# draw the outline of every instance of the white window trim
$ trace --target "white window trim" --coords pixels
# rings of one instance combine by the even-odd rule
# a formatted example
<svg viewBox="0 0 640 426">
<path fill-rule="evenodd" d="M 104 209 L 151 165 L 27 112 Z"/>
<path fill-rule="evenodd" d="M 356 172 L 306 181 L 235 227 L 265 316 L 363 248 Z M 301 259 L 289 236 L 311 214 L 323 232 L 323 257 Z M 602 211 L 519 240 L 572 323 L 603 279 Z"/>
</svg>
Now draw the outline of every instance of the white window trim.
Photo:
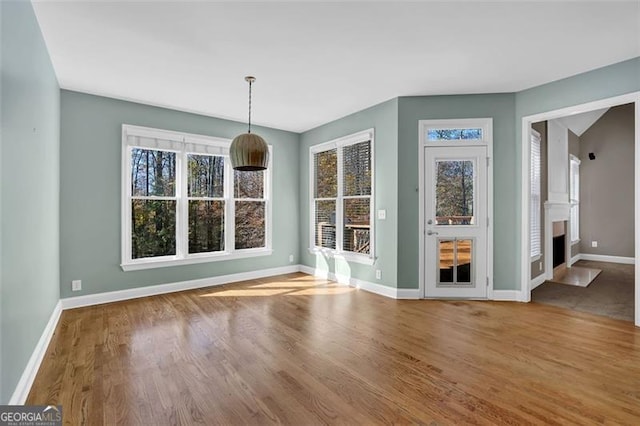
<svg viewBox="0 0 640 426">
<path fill-rule="evenodd" d="M 273 153 L 272 146 L 269 145 L 270 157 L 264 185 L 265 213 L 265 247 L 235 250 L 235 230 L 233 182 L 233 173 L 228 154 L 231 140 L 222 138 L 122 124 L 121 201 L 121 267 L 123 271 L 128 271 L 150 269 L 263 256 L 272 255 L 272 175 Z M 182 143 L 182 149 L 161 149 L 178 153 L 176 160 L 176 196 L 178 200 L 176 215 L 176 255 L 137 259 L 132 259 L 131 246 L 131 206 L 130 201 L 131 179 L 130 166 L 131 148 L 138 145 L 128 143 L 128 136 L 158 138 Z M 225 159 L 225 219 L 225 251 L 188 254 L 188 209 L 186 199 L 186 169 L 182 156 L 189 152 L 185 146 L 186 142 L 222 148 Z M 233 225 L 226 218 L 234 218 Z"/>
<path fill-rule="evenodd" d="M 543 219 L 540 207 L 536 213 L 539 227 L 538 232 L 538 244 L 539 244 L 537 252 L 534 252 L 530 246 L 531 262 L 534 262 L 540 260 L 542 256 L 542 247 L 544 238 L 542 233 Z M 540 151 L 540 161 L 542 165 L 542 145 L 541 134 L 534 129 L 530 129 L 530 150 L 533 144 L 531 137 L 536 137 L 540 145 L 539 147 Z M 542 195 L 542 168 L 540 171 L 540 182 L 537 183 L 540 185 L 539 203 L 539 207 L 543 206 Z M 534 182 L 530 180 L 530 196 L 533 197 L 532 187 Z M 530 217 L 530 221 L 533 222 L 534 217 Z M 533 240 L 532 235 L 530 235 L 530 242 Z M 532 158 L 530 155 L 530 161 Z"/>
<path fill-rule="evenodd" d="M 375 168 L 374 129 L 372 128 L 309 147 L 309 208 L 310 212 L 309 235 L 309 253 L 321 255 L 350 262 L 372 265 L 376 262 L 375 225 Z M 343 240 L 343 212 L 341 148 L 365 141 L 370 141 L 371 173 L 370 218 L 370 253 L 366 255 L 342 250 Z M 337 169 L 338 189 L 336 200 L 336 223 L 341 225 L 336 227 L 336 250 L 315 246 L 315 195 L 314 154 L 336 148 L 338 149 Z"/>
<path fill-rule="evenodd" d="M 579 231 L 580 219 L 579 221 L 580 209 L 580 168 L 581 160 L 576 156 L 570 153 L 569 158 L 569 170 L 570 174 L 569 179 L 570 191 L 570 199 L 571 209 L 575 208 L 577 211 L 577 238 L 574 239 L 572 234 L 572 229 L 569 230 L 570 236 L 570 244 L 575 245 L 580 242 Z M 578 190 L 577 197 L 571 198 L 571 195 L 573 183 L 572 179 L 574 178 L 571 168 L 572 163 L 576 163 L 578 172 L 577 174 L 578 180 Z M 570 225 L 573 227 L 573 224 Z"/>
</svg>

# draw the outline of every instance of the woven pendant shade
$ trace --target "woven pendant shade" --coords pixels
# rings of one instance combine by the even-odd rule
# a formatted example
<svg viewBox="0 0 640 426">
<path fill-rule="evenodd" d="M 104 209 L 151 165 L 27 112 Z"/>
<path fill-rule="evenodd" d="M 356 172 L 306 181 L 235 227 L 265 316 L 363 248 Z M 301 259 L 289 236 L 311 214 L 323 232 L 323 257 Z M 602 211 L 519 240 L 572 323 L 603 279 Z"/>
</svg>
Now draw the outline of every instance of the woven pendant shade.
<svg viewBox="0 0 640 426">
<path fill-rule="evenodd" d="M 257 171 L 267 169 L 269 157 L 269 151 L 268 146 L 264 139 L 257 134 L 249 133 L 244 133 L 234 138 L 230 148 L 230 157 L 233 169 L 243 171 Z"/>
<path fill-rule="evenodd" d="M 243 171 L 258 171 L 267 169 L 269 158 L 269 149 L 267 144 L 263 138 L 251 132 L 251 92 L 252 84 L 255 80 L 254 76 L 248 76 L 244 78 L 249 84 L 249 105 L 248 128 L 248 132 L 240 135 L 234 138 L 230 147 L 230 158 L 233 169 Z"/>
</svg>

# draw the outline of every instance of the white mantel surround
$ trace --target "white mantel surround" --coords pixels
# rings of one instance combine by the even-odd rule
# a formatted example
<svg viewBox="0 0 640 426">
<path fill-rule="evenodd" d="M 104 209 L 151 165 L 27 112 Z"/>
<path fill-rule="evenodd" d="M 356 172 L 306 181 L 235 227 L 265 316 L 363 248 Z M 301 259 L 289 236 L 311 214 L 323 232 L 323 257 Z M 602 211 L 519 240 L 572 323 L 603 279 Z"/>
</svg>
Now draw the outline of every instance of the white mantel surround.
<svg viewBox="0 0 640 426">
<path fill-rule="evenodd" d="M 549 280 L 553 278 L 553 222 L 567 222 L 565 233 L 565 260 L 567 268 L 571 266 L 571 249 L 570 238 L 568 231 L 571 227 L 570 212 L 571 206 L 571 202 L 554 202 L 548 201 L 544 203 L 545 212 L 544 219 L 544 245 L 545 279 Z"/>
<path fill-rule="evenodd" d="M 547 139 L 548 201 L 553 203 L 560 202 L 569 202 L 569 159 L 568 136 L 568 130 L 566 126 L 558 120 L 549 120 L 547 127 Z"/>
<path fill-rule="evenodd" d="M 570 228 L 570 212 L 571 204 L 569 200 L 569 162 L 568 139 L 568 129 L 565 124 L 557 120 L 548 120 L 547 135 L 548 187 L 548 199 L 544 205 L 544 245 L 545 279 L 553 279 L 553 258 L 552 254 L 553 228 L 553 222 L 567 221 L 567 226 L 565 232 L 565 258 L 567 267 L 570 267 L 571 251 L 570 236 L 566 233 Z"/>
</svg>

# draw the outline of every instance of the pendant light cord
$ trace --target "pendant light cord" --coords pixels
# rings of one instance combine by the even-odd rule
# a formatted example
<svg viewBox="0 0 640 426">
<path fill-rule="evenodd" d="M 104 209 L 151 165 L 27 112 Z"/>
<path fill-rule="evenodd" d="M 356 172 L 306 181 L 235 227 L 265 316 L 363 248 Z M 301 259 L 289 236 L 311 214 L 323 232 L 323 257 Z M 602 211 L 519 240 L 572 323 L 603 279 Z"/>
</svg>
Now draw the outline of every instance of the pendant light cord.
<svg viewBox="0 0 640 426">
<path fill-rule="evenodd" d="M 248 119 L 248 133 L 251 133 L 251 109 L 252 103 L 251 105 L 252 99 L 252 82 L 250 79 L 249 84 L 249 100 Z"/>
</svg>

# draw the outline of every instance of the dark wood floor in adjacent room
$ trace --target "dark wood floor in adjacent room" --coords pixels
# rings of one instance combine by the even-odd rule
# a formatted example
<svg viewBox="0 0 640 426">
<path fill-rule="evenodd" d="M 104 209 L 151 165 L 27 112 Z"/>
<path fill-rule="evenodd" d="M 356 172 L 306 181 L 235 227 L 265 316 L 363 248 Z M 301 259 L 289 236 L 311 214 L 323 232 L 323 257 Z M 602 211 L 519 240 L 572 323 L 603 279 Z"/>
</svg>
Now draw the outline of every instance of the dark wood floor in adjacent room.
<svg viewBox="0 0 640 426">
<path fill-rule="evenodd" d="M 635 265 L 588 261 L 580 261 L 574 266 L 598 269 L 602 271 L 587 287 L 583 287 L 558 283 L 547 281 L 533 290 L 531 296 L 533 302 L 551 305 L 627 321 L 634 322 L 635 305 L 634 301 L 635 283 Z"/>
<path fill-rule="evenodd" d="M 291 275 L 72 310 L 64 312 L 28 399 L 29 404 L 62 404 L 66 424 L 295 424 L 379 424 L 402 423 L 444 424 L 463 423 L 496 424 L 640 424 L 640 330 L 626 322 L 539 304 L 459 301 L 397 301 L 299 274 Z"/>
</svg>

